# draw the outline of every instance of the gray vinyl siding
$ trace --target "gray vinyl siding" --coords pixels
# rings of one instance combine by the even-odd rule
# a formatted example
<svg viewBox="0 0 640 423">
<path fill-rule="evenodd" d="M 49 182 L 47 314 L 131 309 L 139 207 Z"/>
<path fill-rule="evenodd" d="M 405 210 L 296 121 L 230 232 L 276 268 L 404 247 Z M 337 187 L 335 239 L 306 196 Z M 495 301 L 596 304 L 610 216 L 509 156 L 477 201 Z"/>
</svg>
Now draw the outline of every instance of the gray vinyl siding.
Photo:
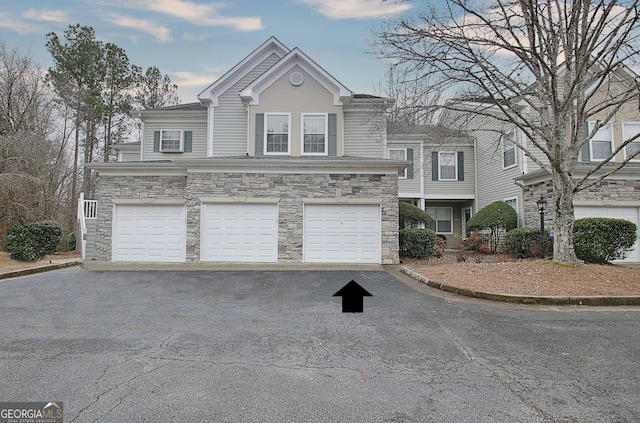
<svg viewBox="0 0 640 423">
<path fill-rule="evenodd" d="M 407 179 L 398 179 L 399 188 L 399 192 L 402 196 L 403 193 L 410 194 L 420 194 L 421 192 L 420 176 L 423 172 L 422 168 L 423 164 L 420 155 L 420 143 L 404 143 L 388 142 L 387 149 L 413 149 L 413 177 L 410 179 L 409 174 Z"/>
<path fill-rule="evenodd" d="M 505 126 L 494 121 L 486 123 L 496 125 L 487 130 L 479 130 L 473 131 L 472 135 L 476 137 L 477 141 L 478 192 L 475 212 L 494 202 L 516 197 L 518 201 L 518 209 L 519 225 L 522 225 L 522 189 L 514 183 L 514 179 L 522 174 L 522 164 L 523 156 L 521 151 L 517 150 L 516 159 L 516 166 L 505 169 L 503 163 L 502 146 L 500 142 L 499 130 Z M 513 127 L 507 127 L 504 131 L 509 131 Z"/>
<path fill-rule="evenodd" d="M 384 117 L 381 113 L 376 114 L 371 111 L 360 110 L 362 111 L 344 111 L 344 155 L 348 156 L 381 158 L 386 157 L 386 151 L 384 151 L 384 141 L 383 136 L 384 132 Z"/>
<path fill-rule="evenodd" d="M 199 122 L 192 119 L 188 121 L 172 120 L 146 120 L 143 146 L 144 144 L 144 160 L 170 160 L 178 158 L 202 158 L 206 157 L 207 151 L 207 127 L 206 116 L 202 115 L 202 121 Z M 168 129 L 180 129 L 184 131 L 192 131 L 192 152 L 178 153 L 165 153 L 153 151 L 154 141 L 154 132 Z"/>
<path fill-rule="evenodd" d="M 424 157 L 423 175 L 425 182 L 425 195 L 431 198 L 432 196 L 442 195 L 444 199 L 448 196 L 456 195 L 473 197 L 475 193 L 475 166 L 473 146 L 467 145 L 459 145 L 453 146 L 439 145 L 435 146 L 431 145 L 426 145 L 424 151 Z M 464 153 L 464 181 L 434 181 L 432 178 L 432 151 L 452 151 Z"/>
<path fill-rule="evenodd" d="M 218 98 L 218 105 L 214 110 L 213 147 L 213 154 L 215 157 L 226 156 L 239 156 L 247 154 L 247 116 L 246 107 L 242 102 L 239 96 L 240 91 L 245 88 L 252 82 L 277 62 L 280 58 L 275 54 L 271 55 L 240 80 L 232 86 Z"/>
</svg>

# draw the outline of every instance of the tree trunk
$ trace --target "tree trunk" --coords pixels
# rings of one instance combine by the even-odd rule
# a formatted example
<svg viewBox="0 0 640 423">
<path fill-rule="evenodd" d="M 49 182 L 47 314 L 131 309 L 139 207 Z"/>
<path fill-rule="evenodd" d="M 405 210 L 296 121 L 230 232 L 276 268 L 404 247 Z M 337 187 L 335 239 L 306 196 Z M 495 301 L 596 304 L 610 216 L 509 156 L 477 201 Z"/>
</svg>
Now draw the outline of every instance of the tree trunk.
<svg viewBox="0 0 640 423">
<path fill-rule="evenodd" d="M 552 175 L 555 198 L 555 214 L 553 222 L 554 234 L 554 261 L 571 264 L 579 262 L 575 253 L 573 237 L 574 220 L 573 193 L 573 186 L 571 178 L 568 173 L 561 173 L 554 169 Z"/>
</svg>

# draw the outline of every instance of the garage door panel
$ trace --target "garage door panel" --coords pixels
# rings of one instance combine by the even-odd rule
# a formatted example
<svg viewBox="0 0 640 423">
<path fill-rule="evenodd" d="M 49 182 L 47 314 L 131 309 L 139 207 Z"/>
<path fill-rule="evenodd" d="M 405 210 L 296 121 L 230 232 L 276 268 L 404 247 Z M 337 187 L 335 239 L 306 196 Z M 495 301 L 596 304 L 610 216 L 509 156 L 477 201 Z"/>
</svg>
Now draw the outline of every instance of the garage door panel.
<svg viewBox="0 0 640 423">
<path fill-rule="evenodd" d="M 576 206 L 574 214 L 576 219 L 591 217 L 604 217 L 629 220 L 637 225 L 638 229 L 640 229 L 640 225 L 638 213 L 638 208 L 634 207 L 603 207 L 595 206 L 591 207 L 583 206 Z M 621 261 L 630 262 L 640 262 L 640 239 L 638 239 L 632 251 L 628 253 L 627 258 Z"/>
<path fill-rule="evenodd" d="M 304 213 L 304 262 L 365 263 L 380 263 L 380 205 L 333 205 L 306 205 Z"/>
<path fill-rule="evenodd" d="M 201 261 L 231 262 L 277 262 L 278 234 L 278 211 L 277 204 L 203 204 L 202 211 Z"/>
<path fill-rule="evenodd" d="M 112 261 L 147 262 L 184 262 L 186 258 L 186 211 L 184 206 L 128 205 L 116 205 L 114 213 L 112 249 Z"/>
</svg>

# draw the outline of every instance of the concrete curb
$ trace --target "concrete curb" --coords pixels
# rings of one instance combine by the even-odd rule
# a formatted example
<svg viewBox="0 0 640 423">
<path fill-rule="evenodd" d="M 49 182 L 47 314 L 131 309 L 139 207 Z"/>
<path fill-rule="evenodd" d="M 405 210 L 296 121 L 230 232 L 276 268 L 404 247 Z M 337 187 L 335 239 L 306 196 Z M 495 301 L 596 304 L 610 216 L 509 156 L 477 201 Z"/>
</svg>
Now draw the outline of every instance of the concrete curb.
<svg viewBox="0 0 640 423">
<path fill-rule="evenodd" d="M 596 306 L 640 306 L 640 296 L 538 296 L 516 295 L 493 293 L 472 290 L 453 286 L 433 281 L 407 267 L 402 267 L 400 271 L 417 280 L 427 285 L 443 291 L 474 298 L 511 303 L 538 305 L 573 305 Z"/>
<path fill-rule="evenodd" d="M 30 275 L 34 274 L 41 273 L 48 271 L 57 270 L 70 267 L 80 266 L 83 262 L 79 259 L 75 259 L 62 262 L 56 263 L 47 264 L 40 266 L 24 269 L 19 270 L 0 273 L 0 280 Z"/>
</svg>

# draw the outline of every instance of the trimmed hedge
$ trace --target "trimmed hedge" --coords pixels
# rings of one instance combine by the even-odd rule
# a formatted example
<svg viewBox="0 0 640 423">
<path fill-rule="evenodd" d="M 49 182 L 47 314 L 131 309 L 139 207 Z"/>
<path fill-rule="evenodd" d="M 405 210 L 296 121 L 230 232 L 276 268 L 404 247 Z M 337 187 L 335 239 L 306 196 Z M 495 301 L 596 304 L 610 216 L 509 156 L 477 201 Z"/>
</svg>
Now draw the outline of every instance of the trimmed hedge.
<svg viewBox="0 0 640 423">
<path fill-rule="evenodd" d="M 637 236 L 637 226 L 631 222 L 623 219 L 605 218 L 585 218 L 575 220 L 574 225 L 574 245 L 576 254 L 578 258 L 587 262 L 596 263 L 608 263 L 614 260 L 623 259 L 636 242 Z"/>
<path fill-rule="evenodd" d="M 405 255 L 409 257 L 421 259 L 421 258 L 438 257 L 442 254 L 438 248 L 438 239 L 435 232 L 429 229 L 408 228 L 410 229 L 401 229 L 399 232 L 399 239 L 400 251 Z"/>
<path fill-rule="evenodd" d="M 505 240 L 505 252 L 518 258 L 541 257 L 540 240 L 540 228 L 517 228 L 507 232 Z M 553 245 L 553 241 L 548 231 L 545 231 L 544 242 L 545 252 L 545 256 L 549 256 L 552 255 Z"/>
<path fill-rule="evenodd" d="M 429 224 L 433 222 L 433 219 L 425 210 L 403 201 L 399 201 L 399 228 L 402 229 L 416 227 L 422 224 Z"/>
<path fill-rule="evenodd" d="M 516 211 L 508 204 L 502 201 L 497 201 L 486 206 L 480 210 L 467 222 L 467 229 L 471 231 L 479 231 L 489 230 L 489 245 L 491 252 L 496 252 L 497 248 L 500 243 L 500 235 L 503 231 L 507 232 L 517 227 L 517 221 L 518 219 Z"/>
<path fill-rule="evenodd" d="M 24 261 L 36 261 L 45 255 L 55 252 L 56 248 L 60 241 L 62 235 L 62 231 L 60 227 L 56 222 L 48 221 L 43 221 L 20 225 L 14 225 L 7 234 L 7 247 L 13 259 Z"/>
</svg>

